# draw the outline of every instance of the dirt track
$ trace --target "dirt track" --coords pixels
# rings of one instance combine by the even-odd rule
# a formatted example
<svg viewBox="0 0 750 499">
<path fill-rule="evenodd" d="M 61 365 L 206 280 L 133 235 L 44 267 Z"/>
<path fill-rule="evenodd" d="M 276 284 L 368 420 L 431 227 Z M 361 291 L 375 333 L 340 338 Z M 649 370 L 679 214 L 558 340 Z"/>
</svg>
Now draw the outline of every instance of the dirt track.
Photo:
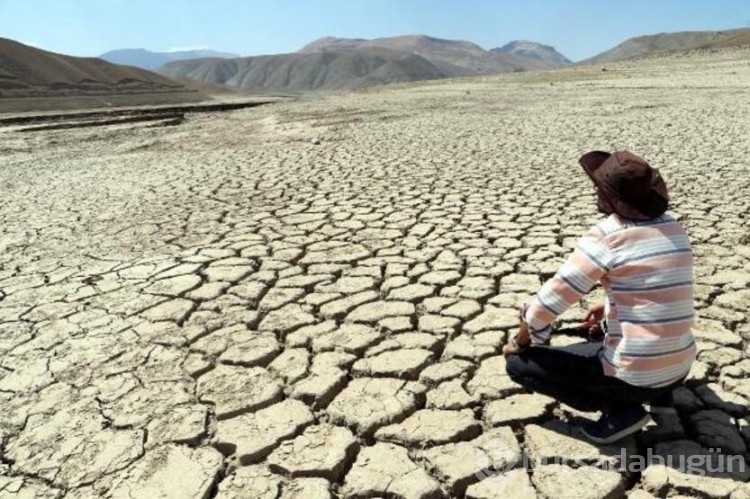
<svg viewBox="0 0 750 499">
<path fill-rule="evenodd" d="M 622 447 L 600 448 L 585 443 L 573 427 L 583 415 L 541 396 L 526 394 L 507 378 L 499 350 L 517 322 L 517 309 L 556 269 L 579 236 L 597 219 L 592 188 L 575 161 L 587 149 L 632 149 L 660 168 L 672 191 L 674 211 L 686 222 L 696 249 L 699 362 L 677 400 L 680 416 L 621 444 L 630 454 L 693 455 L 708 447 L 749 459 L 750 231 L 750 54 L 734 53 L 668 58 L 612 67 L 404 86 L 316 101 L 285 103 L 213 115 L 191 114 L 177 127 L 149 128 L 134 124 L 88 129 L 0 134 L 0 496 L 131 497 L 445 497 L 623 497 L 627 488 L 633 498 L 685 496 L 746 498 L 750 471 L 721 478 L 700 478 L 655 464 L 638 474 L 596 470 L 592 465 L 613 462 Z M 489 468 L 522 455 L 539 460 L 557 457 L 561 462 L 491 477 Z M 577 469 L 565 465 L 576 458 L 587 463 Z M 580 308 L 565 315 L 572 322 L 581 316 Z"/>
</svg>

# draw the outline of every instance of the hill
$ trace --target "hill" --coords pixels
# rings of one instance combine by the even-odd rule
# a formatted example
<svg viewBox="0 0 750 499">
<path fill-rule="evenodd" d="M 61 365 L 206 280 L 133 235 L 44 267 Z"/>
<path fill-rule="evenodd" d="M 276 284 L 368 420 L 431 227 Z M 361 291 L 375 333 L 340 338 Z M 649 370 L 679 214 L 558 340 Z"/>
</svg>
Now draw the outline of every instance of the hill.
<svg viewBox="0 0 750 499">
<path fill-rule="evenodd" d="M 120 66 L 95 58 L 85 58 L 62 55 L 21 44 L 12 40 L 0 38 L 0 97 L 20 97 L 106 93 L 171 92 L 186 90 L 184 86 L 161 75 L 138 68 Z"/>
<path fill-rule="evenodd" d="M 552 48 L 531 42 L 518 42 L 514 45 L 488 51 L 471 42 L 456 40 L 447 40 L 420 35 L 408 35 L 370 40 L 326 37 L 310 43 L 296 53 L 229 59 L 211 58 L 171 62 L 159 68 L 159 72 L 170 77 L 188 78 L 210 83 L 218 83 L 245 90 L 299 92 L 341 90 L 351 90 L 382 84 L 456 77 L 497 74 L 522 69 L 549 69 L 566 65 L 570 62 Z"/>
<path fill-rule="evenodd" d="M 581 62 L 581 64 L 591 64 L 612 62 L 647 57 L 654 55 L 678 51 L 685 51 L 710 48 L 721 48 L 737 46 L 750 45 L 750 28 L 724 31 L 704 31 L 665 33 L 631 38 L 613 48 Z"/>
<path fill-rule="evenodd" d="M 240 56 L 237 54 L 227 53 L 208 50 L 199 50 L 164 52 L 154 52 L 143 49 L 119 49 L 103 53 L 98 57 L 114 64 L 134 66 L 149 70 L 155 69 L 172 61 L 214 57 L 223 58 L 235 58 Z"/>
<path fill-rule="evenodd" d="M 491 49 L 490 52 L 510 56 L 514 56 L 521 61 L 520 64 L 535 65 L 539 68 L 552 68 L 563 67 L 573 63 L 568 58 L 556 51 L 554 47 L 534 42 L 522 40 L 517 40 L 504 45 L 503 47 Z"/>
<path fill-rule="evenodd" d="M 352 51 L 360 50 L 364 48 L 376 48 L 417 55 L 427 60 L 447 76 L 465 76 L 483 74 L 490 74 L 499 70 L 494 60 L 487 57 L 487 52 L 480 47 L 470 42 L 440 39 L 421 35 L 408 35 L 370 40 L 354 39 L 327 38 L 313 42 L 301 49 L 299 53 L 309 53 Z"/>
<path fill-rule="evenodd" d="M 323 37 L 308 44 L 299 51 L 300 53 L 331 52 L 335 52 L 347 50 L 353 50 L 358 48 L 369 41 L 367 39 L 355 38 L 356 39 L 331 37 Z"/>
<path fill-rule="evenodd" d="M 337 52 L 299 53 L 231 59 L 206 59 L 172 62 L 159 69 L 160 73 L 174 78 L 188 78 L 208 83 L 216 83 L 244 90 L 279 91 L 301 93 L 311 91 L 323 91 L 356 89 L 387 83 L 444 78 L 444 74 L 424 58 L 411 54 L 380 49 L 361 48 L 354 51 Z"/>
<path fill-rule="evenodd" d="M 182 103 L 196 102 L 207 99 L 204 95 L 164 76 L 138 68 L 116 65 L 99 59 L 67 56 L 28 46 L 9 39 L 0 38 L 0 112 L 15 112 L 105 107 Z"/>
<path fill-rule="evenodd" d="M 565 57 L 558 53 L 551 47 L 531 42 L 512 42 L 504 47 L 487 51 L 472 42 L 457 40 L 449 40 L 420 35 L 407 35 L 369 40 L 333 38 L 329 37 L 314 41 L 301 49 L 299 53 L 336 52 L 347 50 L 354 50 L 366 47 L 381 48 L 414 54 L 423 57 L 448 76 L 465 76 L 495 74 L 512 71 L 518 69 L 548 69 L 561 67 L 570 63 Z M 544 56 L 540 54 L 545 50 L 550 52 Z"/>
</svg>

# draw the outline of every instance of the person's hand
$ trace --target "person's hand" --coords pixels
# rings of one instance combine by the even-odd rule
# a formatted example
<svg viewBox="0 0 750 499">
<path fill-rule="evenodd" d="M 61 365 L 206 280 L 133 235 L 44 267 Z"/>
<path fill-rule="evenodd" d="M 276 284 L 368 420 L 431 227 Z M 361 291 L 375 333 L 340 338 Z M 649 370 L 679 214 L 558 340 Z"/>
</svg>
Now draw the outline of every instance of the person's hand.
<svg viewBox="0 0 750 499">
<path fill-rule="evenodd" d="M 604 319 L 605 307 L 604 302 L 599 304 L 593 305 L 588 308 L 584 321 L 589 325 L 589 335 L 593 338 L 600 337 L 602 332 L 600 322 Z"/>
<path fill-rule="evenodd" d="M 588 309 L 585 318 L 586 322 L 598 322 L 602 321 L 604 317 L 605 307 L 604 303 L 599 303 L 601 304 L 591 305 Z"/>
<path fill-rule="evenodd" d="M 507 358 L 510 355 L 519 354 L 526 350 L 531 345 L 531 339 L 528 327 L 528 325 L 522 320 L 520 324 L 518 334 L 510 341 L 503 346 L 502 352 L 503 356 Z"/>
<path fill-rule="evenodd" d="M 505 358 L 509 357 L 508 356 L 521 353 L 522 352 L 511 343 L 509 342 L 503 346 L 502 353 Z"/>
</svg>

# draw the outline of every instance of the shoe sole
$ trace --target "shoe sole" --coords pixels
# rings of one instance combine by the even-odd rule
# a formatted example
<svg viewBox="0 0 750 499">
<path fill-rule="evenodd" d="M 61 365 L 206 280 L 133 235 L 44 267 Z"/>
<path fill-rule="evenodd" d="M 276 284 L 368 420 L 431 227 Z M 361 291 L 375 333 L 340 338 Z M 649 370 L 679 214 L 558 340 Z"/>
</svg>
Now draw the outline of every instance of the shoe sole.
<svg viewBox="0 0 750 499">
<path fill-rule="evenodd" d="M 599 438 L 588 434 L 582 427 L 581 431 L 586 438 L 591 441 L 598 444 L 609 444 L 617 441 L 638 431 L 651 421 L 651 417 L 647 414 L 638 422 L 606 438 Z"/>
</svg>

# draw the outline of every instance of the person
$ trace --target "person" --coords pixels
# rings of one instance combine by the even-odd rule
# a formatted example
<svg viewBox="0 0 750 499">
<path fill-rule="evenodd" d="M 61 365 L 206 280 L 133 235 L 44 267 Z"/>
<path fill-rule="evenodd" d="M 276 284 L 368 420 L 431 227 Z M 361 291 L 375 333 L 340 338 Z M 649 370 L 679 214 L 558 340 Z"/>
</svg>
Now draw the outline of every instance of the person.
<svg viewBox="0 0 750 499">
<path fill-rule="evenodd" d="M 601 411 L 601 417 L 582 426 L 583 436 L 596 443 L 608 444 L 638 431 L 649 422 L 649 413 L 674 412 L 672 391 L 684 381 L 696 357 L 696 346 L 691 330 L 694 315 L 693 294 L 693 256 L 689 238 L 681 224 L 666 211 L 669 203 L 667 188 L 659 172 L 640 157 L 628 151 L 609 152 L 591 151 L 578 160 L 596 187 L 597 208 L 607 216 L 581 237 L 568 259 L 522 310 L 519 332 L 503 349 L 509 376 L 516 382 L 533 391 L 548 395 L 580 411 Z M 585 320 L 602 325 L 602 340 L 559 347 L 548 346 L 554 320 L 589 292 L 599 282 L 606 292 L 605 302 L 589 307 Z"/>
</svg>

